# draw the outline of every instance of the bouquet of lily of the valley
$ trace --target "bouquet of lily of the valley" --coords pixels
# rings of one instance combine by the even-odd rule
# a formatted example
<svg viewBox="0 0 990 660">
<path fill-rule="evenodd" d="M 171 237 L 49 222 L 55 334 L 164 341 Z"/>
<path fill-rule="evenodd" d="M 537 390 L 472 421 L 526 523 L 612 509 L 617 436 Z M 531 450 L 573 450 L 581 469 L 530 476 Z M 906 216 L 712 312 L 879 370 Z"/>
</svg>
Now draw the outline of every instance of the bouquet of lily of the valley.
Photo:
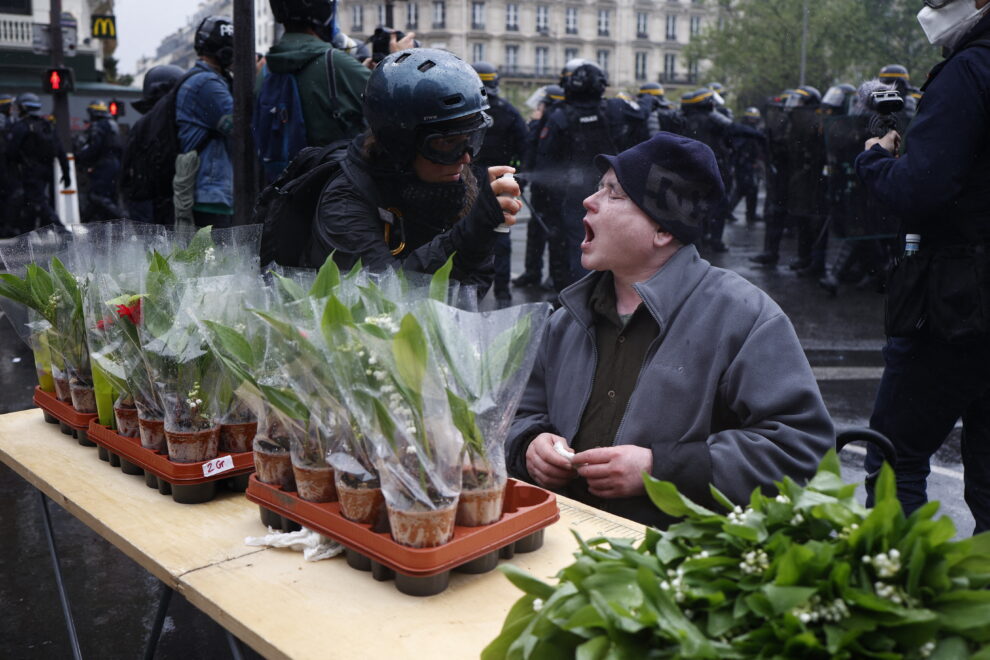
<svg viewBox="0 0 990 660">
<path fill-rule="evenodd" d="M 549 306 L 544 303 L 514 306 L 492 312 L 475 312 L 458 309 L 435 300 L 429 300 L 416 307 L 416 315 L 423 321 L 433 357 L 438 362 L 446 389 L 457 397 L 450 399 L 454 421 L 464 438 L 462 491 L 457 523 L 463 525 L 474 526 L 495 523 L 502 515 L 502 498 L 507 477 L 504 456 L 504 443 L 534 362 Z"/>
<path fill-rule="evenodd" d="M 713 488 L 713 494 L 725 511 L 710 511 L 682 497 L 674 485 L 644 476 L 649 497 L 661 510 L 684 519 L 663 531 L 648 528 L 643 541 L 599 538 L 581 540 L 575 563 L 559 571 L 557 584 L 547 584 L 507 565 L 503 570 L 526 595 L 510 610 L 501 633 L 484 651 L 482 658 L 607 657 L 736 658 L 990 658 L 990 532 L 954 542 L 955 530 L 950 517 L 935 517 L 939 504 L 931 501 L 906 518 L 898 501 L 893 471 L 885 465 L 877 483 L 875 508 L 867 510 L 854 499 L 855 486 L 842 482 L 836 453 L 830 452 L 806 488 L 786 478 L 774 497 L 754 491 L 747 507 L 736 506 Z"/>
</svg>

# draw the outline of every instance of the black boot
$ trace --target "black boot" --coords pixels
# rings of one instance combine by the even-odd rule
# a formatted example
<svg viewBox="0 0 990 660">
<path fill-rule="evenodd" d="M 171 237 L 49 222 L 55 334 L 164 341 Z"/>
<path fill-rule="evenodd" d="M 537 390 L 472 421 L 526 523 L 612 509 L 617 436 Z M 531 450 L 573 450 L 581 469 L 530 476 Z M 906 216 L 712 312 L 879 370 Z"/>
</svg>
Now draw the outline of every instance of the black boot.
<svg viewBox="0 0 990 660">
<path fill-rule="evenodd" d="M 841 276 L 849 265 L 855 254 L 856 250 L 853 241 L 843 240 L 839 246 L 831 267 L 827 272 L 824 277 L 818 280 L 819 285 L 833 297 L 837 295 Z"/>
</svg>

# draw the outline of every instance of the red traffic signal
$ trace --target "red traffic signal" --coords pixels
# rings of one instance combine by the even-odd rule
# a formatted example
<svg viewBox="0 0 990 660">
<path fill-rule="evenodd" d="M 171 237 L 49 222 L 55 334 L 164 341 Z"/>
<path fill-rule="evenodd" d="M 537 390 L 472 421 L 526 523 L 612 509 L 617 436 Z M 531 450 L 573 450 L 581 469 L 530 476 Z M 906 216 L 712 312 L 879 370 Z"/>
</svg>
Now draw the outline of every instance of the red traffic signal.
<svg viewBox="0 0 990 660">
<path fill-rule="evenodd" d="M 108 105 L 108 111 L 110 115 L 114 118 L 123 117 L 126 113 L 126 107 L 124 103 L 115 99 L 111 99 Z"/>
<path fill-rule="evenodd" d="M 47 69 L 44 73 L 43 82 L 43 88 L 46 93 L 69 93 L 74 91 L 74 78 L 72 69 L 65 67 Z"/>
</svg>

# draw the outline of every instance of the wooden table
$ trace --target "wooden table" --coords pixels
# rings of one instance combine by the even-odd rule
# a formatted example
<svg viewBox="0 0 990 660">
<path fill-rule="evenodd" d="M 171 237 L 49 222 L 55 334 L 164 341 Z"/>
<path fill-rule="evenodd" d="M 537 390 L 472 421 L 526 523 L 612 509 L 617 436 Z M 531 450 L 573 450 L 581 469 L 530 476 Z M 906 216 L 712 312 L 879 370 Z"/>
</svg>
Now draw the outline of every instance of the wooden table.
<svg viewBox="0 0 990 660">
<path fill-rule="evenodd" d="M 509 608 L 521 594 L 498 570 L 479 575 L 453 574 L 448 589 L 434 597 L 418 598 L 400 594 L 391 581 L 377 582 L 367 573 L 349 568 L 342 557 L 310 563 L 295 551 L 245 546 L 244 537 L 264 535 L 257 505 L 248 502 L 242 494 L 223 493 L 207 504 L 182 505 L 146 486 L 142 477 L 128 475 L 98 459 L 96 449 L 83 447 L 53 425 L 44 423 L 40 410 L 29 410 L 0 416 L 0 460 L 52 499 L 258 652 L 269 658 L 394 658 L 475 657 L 497 635 Z M 601 534 L 632 537 L 643 533 L 639 525 L 560 497 L 561 520 L 546 530 L 544 546 L 535 552 L 515 555 L 511 563 L 545 580 L 571 561 L 577 546 L 569 530 L 576 529 L 585 537 Z"/>
</svg>

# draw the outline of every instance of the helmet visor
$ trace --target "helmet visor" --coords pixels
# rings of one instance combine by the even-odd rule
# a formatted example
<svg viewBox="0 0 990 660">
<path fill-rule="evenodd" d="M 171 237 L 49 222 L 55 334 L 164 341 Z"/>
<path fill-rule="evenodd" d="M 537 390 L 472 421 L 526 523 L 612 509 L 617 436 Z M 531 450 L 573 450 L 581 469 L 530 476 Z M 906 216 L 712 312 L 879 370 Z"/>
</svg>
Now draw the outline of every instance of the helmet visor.
<svg viewBox="0 0 990 660">
<path fill-rule="evenodd" d="M 924 4 L 928 7 L 934 9 L 940 9 L 951 3 L 956 0 L 924 0 Z"/>
<path fill-rule="evenodd" d="M 473 158 L 477 156 L 483 143 L 486 131 L 492 124 L 492 119 L 486 113 L 480 113 L 481 117 L 480 125 L 476 125 L 462 130 L 428 133 L 423 138 L 420 144 L 419 153 L 427 159 L 438 164 L 451 165 L 457 163 L 466 152 Z"/>
</svg>

